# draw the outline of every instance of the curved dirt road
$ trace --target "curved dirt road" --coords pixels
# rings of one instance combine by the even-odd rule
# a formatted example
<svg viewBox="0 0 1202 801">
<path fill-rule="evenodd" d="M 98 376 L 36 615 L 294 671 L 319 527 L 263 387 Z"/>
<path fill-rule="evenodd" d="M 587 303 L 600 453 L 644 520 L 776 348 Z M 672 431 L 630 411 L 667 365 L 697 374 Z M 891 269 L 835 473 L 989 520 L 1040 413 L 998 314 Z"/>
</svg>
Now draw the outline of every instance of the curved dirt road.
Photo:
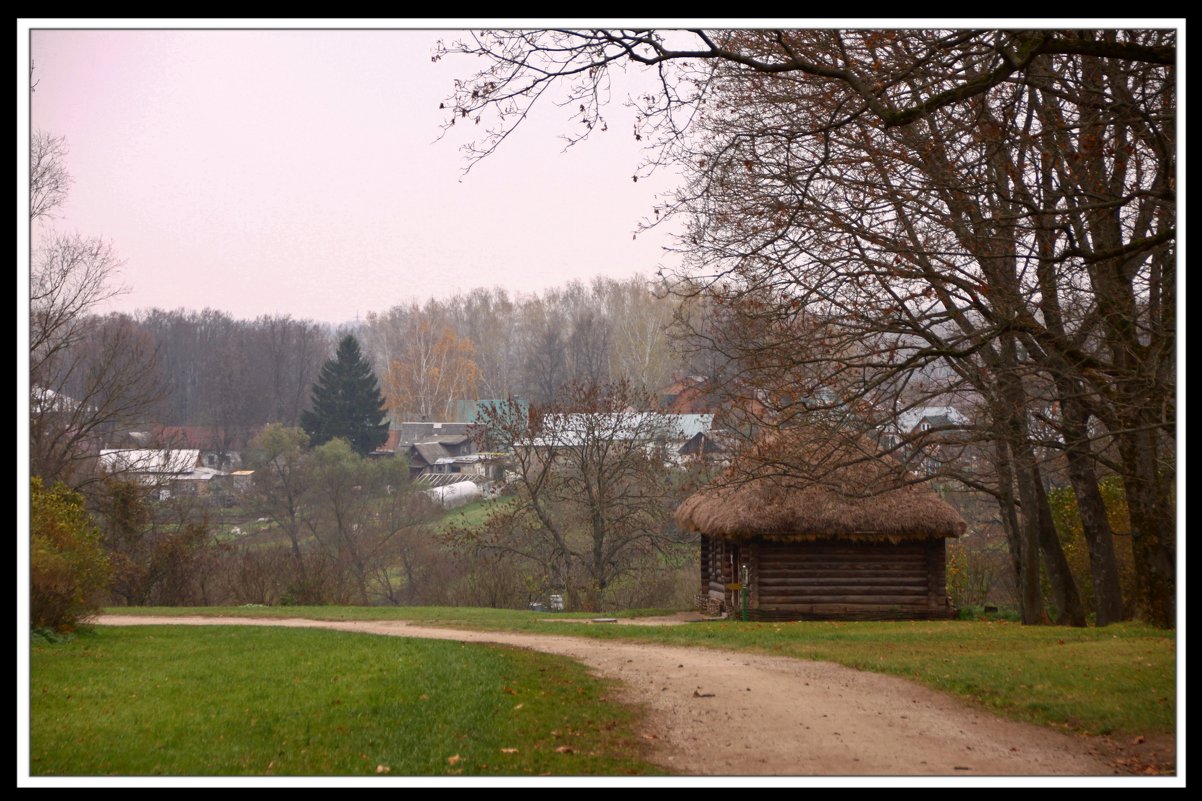
<svg viewBox="0 0 1202 801">
<path fill-rule="evenodd" d="M 954 776 L 1098 776 L 1118 773 L 1088 743 L 1050 730 L 1004 720 L 969 707 L 955 699 L 907 681 L 832 664 L 697 648 L 685 648 L 550 635 L 436 629 L 398 621 L 322 621 L 318 620 L 184 617 L 158 618 L 106 615 L 95 622 L 108 625 L 262 625 L 323 628 L 396 636 L 506 644 L 563 655 L 587 664 L 597 675 L 622 681 L 624 701 L 644 705 L 648 712 L 643 735 L 651 746 L 650 759 L 675 774 L 812 776 L 903 775 Z"/>
</svg>

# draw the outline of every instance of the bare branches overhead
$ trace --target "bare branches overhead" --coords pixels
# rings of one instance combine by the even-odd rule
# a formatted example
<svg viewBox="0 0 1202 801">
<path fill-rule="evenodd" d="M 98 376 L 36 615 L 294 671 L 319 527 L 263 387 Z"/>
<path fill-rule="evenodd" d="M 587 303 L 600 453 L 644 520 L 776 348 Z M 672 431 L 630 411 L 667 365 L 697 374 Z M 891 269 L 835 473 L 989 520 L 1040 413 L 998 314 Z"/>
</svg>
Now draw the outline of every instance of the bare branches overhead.
<svg viewBox="0 0 1202 801">
<path fill-rule="evenodd" d="M 835 397 L 823 406 L 868 414 L 913 406 L 915 388 L 930 398 L 971 396 L 979 402 L 980 436 L 1001 448 L 993 484 L 1013 521 L 1011 545 L 1024 582 L 1026 619 L 1037 620 L 1040 556 L 1051 573 L 1063 576 L 1061 555 L 1049 525 L 1031 416 L 1036 409 L 1059 426 L 1052 448 L 1119 467 L 1133 516 L 1144 613 L 1165 626 L 1172 621 L 1172 442 L 1175 432 L 1176 31 L 1171 29 L 1077 30 L 611 30 L 488 32 L 439 51 L 483 57 L 486 67 L 458 84 L 444 108 L 483 127 L 467 150 L 472 161 L 493 152 L 543 97 L 568 107 L 570 142 L 586 138 L 598 127 L 615 67 L 654 70 L 659 90 L 629 98 L 651 164 L 671 163 L 685 175 L 682 188 L 655 210 L 656 219 L 683 217 L 687 227 L 678 244 L 687 265 L 677 288 L 697 303 L 691 335 L 724 353 L 726 382 L 764 422 L 785 425 L 823 392 Z M 1056 605 L 1082 621 L 1067 584 Z M 921 387 L 916 375 L 939 368 L 939 387 Z M 1099 452 L 1112 443 L 1120 458 Z"/>
</svg>

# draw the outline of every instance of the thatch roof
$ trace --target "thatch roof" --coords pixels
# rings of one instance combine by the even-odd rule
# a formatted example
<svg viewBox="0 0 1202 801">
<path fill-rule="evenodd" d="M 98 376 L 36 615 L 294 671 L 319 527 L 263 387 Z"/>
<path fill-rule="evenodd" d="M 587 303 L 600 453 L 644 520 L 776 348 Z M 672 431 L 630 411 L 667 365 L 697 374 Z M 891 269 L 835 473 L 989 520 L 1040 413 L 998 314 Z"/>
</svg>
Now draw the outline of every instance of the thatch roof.
<svg viewBox="0 0 1202 801">
<path fill-rule="evenodd" d="M 712 483 L 686 500 L 676 511 L 676 521 L 681 528 L 725 539 L 763 538 L 772 540 L 799 541 L 832 538 L 874 541 L 900 541 L 961 536 L 967 526 L 958 513 L 927 486 L 909 483 L 902 467 L 888 457 L 880 456 L 870 441 L 826 431 L 791 428 L 765 438 L 742 454 Z"/>
</svg>

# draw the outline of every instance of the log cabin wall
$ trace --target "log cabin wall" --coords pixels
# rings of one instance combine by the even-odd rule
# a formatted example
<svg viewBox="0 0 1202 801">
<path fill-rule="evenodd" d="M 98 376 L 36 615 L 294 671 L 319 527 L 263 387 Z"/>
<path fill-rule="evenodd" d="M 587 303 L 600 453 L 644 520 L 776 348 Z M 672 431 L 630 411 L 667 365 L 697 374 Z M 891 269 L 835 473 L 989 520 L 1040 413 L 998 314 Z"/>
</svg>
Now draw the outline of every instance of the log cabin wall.
<svg viewBox="0 0 1202 801">
<path fill-rule="evenodd" d="M 951 611 L 946 598 L 946 576 L 945 543 L 941 538 L 896 544 L 832 540 L 791 543 L 759 540 L 745 545 L 755 557 L 749 615 L 752 619 L 902 619 L 950 617 Z"/>
<path fill-rule="evenodd" d="M 702 535 L 700 553 L 701 559 L 699 607 L 706 606 L 705 599 L 712 599 L 715 605 L 713 611 L 717 613 L 719 601 L 723 603 L 727 595 L 726 584 L 734 580 L 730 578 L 730 561 L 729 544 L 723 540 Z"/>
<path fill-rule="evenodd" d="M 748 561 L 750 544 L 746 542 L 733 542 L 716 538 L 708 538 L 708 543 L 703 545 L 702 582 L 702 590 L 704 595 L 720 606 L 721 611 L 733 612 L 741 609 L 741 596 L 739 590 L 730 589 L 730 585 L 740 582 L 740 565 Z"/>
<path fill-rule="evenodd" d="M 726 607 L 721 567 L 723 556 L 723 542 L 702 534 L 700 540 L 700 586 L 695 608 L 703 614 L 713 616 L 721 614 Z"/>
<path fill-rule="evenodd" d="M 946 584 L 947 567 L 946 562 L 946 541 L 941 539 L 927 540 L 928 571 L 930 580 L 929 587 L 929 596 L 933 605 L 940 603 L 948 608 L 948 615 L 952 613 L 950 606 L 950 599 L 947 593 Z"/>
</svg>

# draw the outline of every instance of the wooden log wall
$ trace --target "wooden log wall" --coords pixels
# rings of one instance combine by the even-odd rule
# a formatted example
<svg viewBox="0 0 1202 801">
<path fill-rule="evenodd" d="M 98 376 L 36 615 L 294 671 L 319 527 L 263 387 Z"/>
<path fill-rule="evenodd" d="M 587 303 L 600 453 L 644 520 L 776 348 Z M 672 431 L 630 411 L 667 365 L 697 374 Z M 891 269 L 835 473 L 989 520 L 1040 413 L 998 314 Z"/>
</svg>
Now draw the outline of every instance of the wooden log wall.
<svg viewBox="0 0 1202 801">
<path fill-rule="evenodd" d="M 949 604 L 946 586 L 947 567 L 946 562 L 946 540 L 927 540 L 928 571 L 930 580 L 929 587 L 929 594 L 933 602 L 938 601 Z"/>
<path fill-rule="evenodd" d="M 714 608 L 729 613 L 740 608 L 740 596 L 738 590 L 731 589 L 729 585 L 738 581 L 739 567 L 744 557 L 740 554 L 740 544 L 713 537 L 709 542 L 702 570 L 703 593 L 716 605 Z"/>
<path fill-rule="evenodd" d="M 726 543 L 722 540 L 702 535 L 701 542 L 701 593 L 708 595 L 714 595 L 721 599 L 726 593 L 725 585 L 729 580 L 729 556 Z"/>
<path fill-rule="evenodd" d="M 945 545 L 943 540 L 927 540 L 896 544 L 886 543 L 859 543 L 835 540 L 800 543 L 761 541 L 750 543 L 754 568 L 751 601 L 753 619 L 782 619 L 837 618 L 860 619 L 923 618 L 948 617 L 951 611 L 946 602 Z"/>
</svg>

